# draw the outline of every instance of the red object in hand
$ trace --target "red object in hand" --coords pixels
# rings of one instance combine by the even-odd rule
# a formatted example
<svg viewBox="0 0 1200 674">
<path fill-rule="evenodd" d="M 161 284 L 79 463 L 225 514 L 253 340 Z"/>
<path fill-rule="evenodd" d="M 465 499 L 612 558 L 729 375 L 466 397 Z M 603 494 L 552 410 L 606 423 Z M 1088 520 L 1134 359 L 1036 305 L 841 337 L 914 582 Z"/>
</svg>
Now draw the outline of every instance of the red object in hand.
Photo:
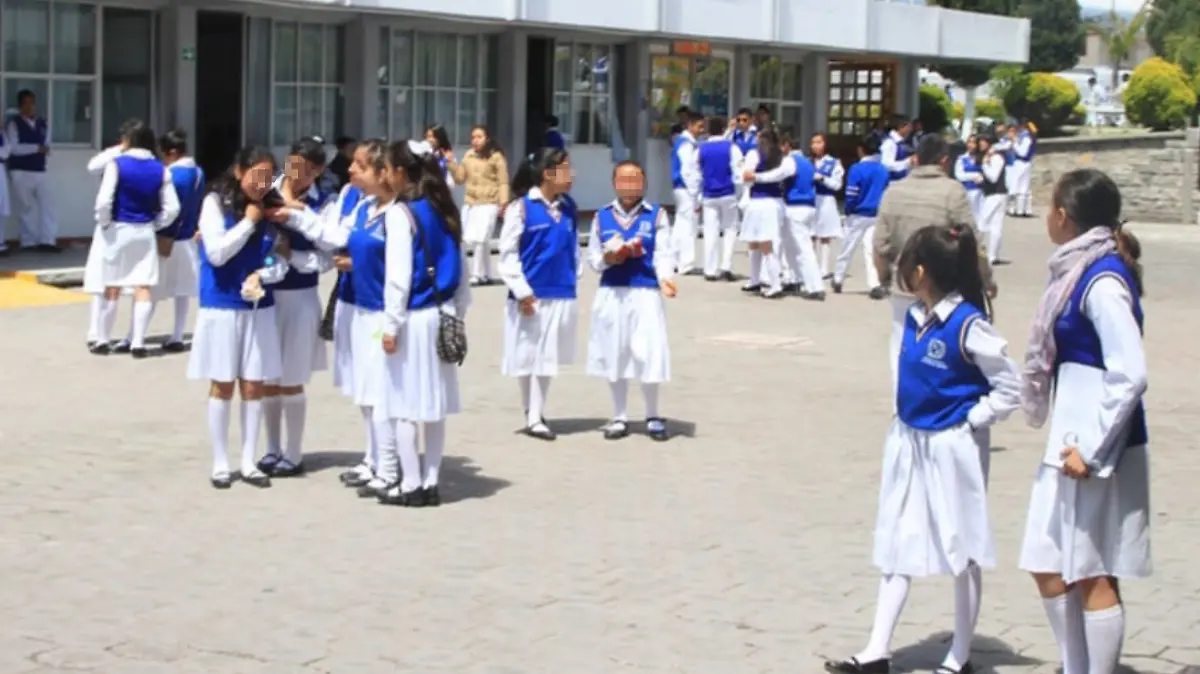
<svg viewBox="0 0 1200 674">
<path fill-rule="evenodd" d="M 631 240 L 627 245 L 629 249 L 630 253 L 633 257 L 640 257 L 644 254 L 644 250 L 641 237 L 639 236 Z"/>
</svg>

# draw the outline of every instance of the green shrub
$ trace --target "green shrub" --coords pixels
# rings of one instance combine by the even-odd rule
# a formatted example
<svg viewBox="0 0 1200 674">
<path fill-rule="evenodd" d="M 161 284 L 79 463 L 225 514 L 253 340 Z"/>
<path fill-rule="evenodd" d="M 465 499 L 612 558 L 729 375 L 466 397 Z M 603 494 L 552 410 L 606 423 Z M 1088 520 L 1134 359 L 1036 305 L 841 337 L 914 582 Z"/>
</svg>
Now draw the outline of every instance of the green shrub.
<svg viewBox="0 0 1200 674">
<path fill-rule="evenodd" d="M 992 98 L 977 98 L 976 103 L 975 118 L 986 117 L 994 121 L 1003 121 L 1006 117 L 1006 112 L 1003 104 L 1000 100 Z M 954 102 L 954 119 L 962 120 L 965 113 L 965 108 L 964 103 Z"/>
<path fill-rule="evenodd" d="M 1179 66 L 1154 56 L 1135 68 L 1123 95 L 1127 115 L 1131 122 L 1157 130 L 1163 130 L 1181 128 L 1186 126 L 1197 103 L 1197 95 L 1183 70 Z"/>
<path fill-rule="evenodd" d="M 1067 124 L 1074 126 L 1084 126 L 1087 122 L 1087 109 L 1085 105 L 1081 104 L 1075 106 L 1067 122 Z"/>
<path fill-rule="evenodd" d="M 919 119 L 926 132 L 940 133 L 949 126 L 954 114 L 954 106 L 950 97 L 943 89 L 935 85 L 926 84 L 920 86 L 919 95 Z"/>
<path fill-rule="evenodd" d="M 1081 101 L 1081 96 L 1075 84 L 1066 79 L 1050 73 L 1035 72 L 1024 75 L 1009 82 L 1005 92 L 1004 104 L 1007 111 L 1017 117 L 1027 119 L 1037 126 L 1040 136 L 1054 136 L 1070 118 Z"/>
</svg>

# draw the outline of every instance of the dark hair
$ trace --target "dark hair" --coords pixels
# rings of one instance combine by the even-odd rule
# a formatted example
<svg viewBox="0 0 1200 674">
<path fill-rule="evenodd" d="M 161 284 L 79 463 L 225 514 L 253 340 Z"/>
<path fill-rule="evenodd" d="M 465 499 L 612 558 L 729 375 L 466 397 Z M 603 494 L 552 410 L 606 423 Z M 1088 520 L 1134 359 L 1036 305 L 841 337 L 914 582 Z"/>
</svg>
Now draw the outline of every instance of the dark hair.
<svg viewBox="0 0 1200 674">
<path fill-rule="evenodd" d="M 425 134 L 432 134 L 437 144 L 436 150 L 443 151 L 451 149 L 453 147 L 447 131 L 443 125 L 435 123 L 429 125 L 425 130 Z"/>
<path fill-rule="evenodd" d="M 686 113 L 690 113 L 690 109 L 687 105 L 683 105 L 676 108 L 675 113 L 677 116 Z"/>
<path fill-rule="evenodd" d="M 743 107 L 737 110 L 737 116 L 745 115 L 749 116 L 753 116 L 753 111 L 748 107 Z"/>
<path fill-rule="evenodd" d="M 512 199 L 522 198 L 528 195 L 529 191 L 542 184 L 545 172 L 559 166 L 568 159 L 568 153 L 563 149 L 544 147 L 526 157 L 518 168 L 512 181 L 510 190 Z"/>
<path fill-rule="evenodd" d="M 493 153 L 502 155 L 503 157 L 504 153 L 498 142 L 495 139 L 486 125 L 482 124 L 476 124 L 471 129 L 473 133 L 476 129 L 482 131 L 486 139 L 483 150 L 477 155 L 487 160 Z"/>
<path fill-rule="evenodd" d="M 159 137 L 158 142 L 159 151 L 163 154 L 175 153 L 180 155 L 187 154 L 188 148 L 187 133 L 182 129 L 177 128 L 171 130 Z"/>
<path fill-rule="evenodd" d="M 315 137 L 305 137 L 294 142 L 291 146 L 289 152 L 289 156 L 298 156 L 306 161 L 318 166 L 325 166 L 327 161 L 325 148 L 322 140 Z"/>
<path fill-rule="evenodd" d="M 153 153 L 157 152 L 157 142 L 153 130 L 146 124 L 142 121 L 137 119 L 131 119 L 126 122 L 124 126 L 124 134 L 122 138 L 129 149 L 140 149 L 149 151 Z"/>
<path fill-rule="evenodd" d="M 435 155 L 431 154 L 418 155 L 412 151 L 409 140 L 393 142 L 388 149 L 388 161 L 393 169 L 403 171 L 412 191 L 406 196 L 412 200 L 425 198 L 442 217 L 448 232 L 457 244 L 461 242 L 462 233 L 460 213 L 445 179 L 445 175 Z"/>
<path fill-rule="evenodd" d="M 889 130 L 897 130 L 911 122 L 910 118 L 902 114 L 893 114 L 890 119 L 888 126 Z"/>
<path fill-rule="evenodd" d="M 707 129 L 708 133 L 713 136 L 719 136 L 723 135 L 728 125 L 727 119 L 723 117 L 712 117 L 708 119 Z"/>
<path fill-rule="evenodd" d="M 16 101 L 17 99 L 17 105 L 21 107 L 27 99 L 32 99 L 36 102 L 36 96 L 32 90 L 28 89 L 21 89 L 17 94 Z"/>
<path fill-rule="evenodd" d="M 757 136 L 759 156 L 766 161 L 757 170 L 761 171 L 774 169 L 778 167 L 782 160 L 782 152 L 780 148 L 780 140 L 776 131 L 773 128 L 760 131 Z"/>
<path fill-rule="evenodd" d="M 613 179 L 615 180 L 616 175 L 619 170 L 626 167 L 633 167 L 639 170 L 645 176 L 645 171 L 641 164 L 635 160 L 631 159 L 627 159 L 619 162 L 613 167 Z"/>
<path fill-rule="evenodd" d="M 557 127 L 559 124 L 559 120 L 557 116 L 553 115 L 547 115 L 545 118 L 545 122 L 548 126 L 553 127 Z"/>
<path fill-rule="evenodd" d="M 373 138 L 360 143 L 359 147 L 365 149 L 369 166 L 377 172 L 387 168 L 389 142 L 381 138 Z"/>
<path fill-rule="evenodd" d="M 1144 295 L 1143 274 L 1140 243 L 1134 235 L 1125 229 L 1121 220 L 1122 199 L 1118 186 L 1105 172 L 1091 168 L 1071 170 L 1060 177 L 1053 191 L 1052 202 L 1055 208 L 1062 209 L 1082 234 L 1097 227 L 1103 227 L 1111 230 L 1114 236 L 1118 253 L 1132 273 L 1136 286 L 1134 290 L 1139 297 Z"/>
<path fill-rule="evenodd" d="M 239 170 L 244 172 L 261 163 L 269 163 L 274 171 L 277 166 L 276 158 L 268 147 L 255 145 L 251 145 L 242 148 L 236 154 L 233 163 L 226 172 L 211 183 L 210 191 L 219 197 L 222 208 L 234 215 L 236 219 L 243 218 L 248 200 L 242 188 L 240 180 L 236 174 Z"/>
<path fill-rule="evenodd" d="M 770 107 L 765 103 L 760 103 L 757 107 L 756 112 L 760 112 L 765 113 L 769 116 L 772 115 L 772 111 Z"/>
<path fill-rule="evenodd" d="M 796 151 L 796 141 L 794 127 L 790 125 L 778 126 L 777 129 L 778 139 L 781 146 L 786 145 Z"/>
<path fill-rule="evenodd" d="M 949 147 L 945 139 L 939 134 L 927 134 L 920 139 L 916 150 L 917 164 L 923 166 L 937 165 L 948 156 L 949 151 Z"/>
<path fill-rule="evenodd" d="M 340 151 L 344 150 L 348 146 L 353 145 L 357 145 L 357 142 L 355 138 L 347 136 L 338 136 L 335 141 L 335 147 Z"/>
<path fill-rule="evenodd" d="M 703 122 L 705 118 L 702 113 L 691 111 L 687 112 L 687 119 L 686 123 L 689 127 L 699 122 Z"/>
<path fill-rule="evenodd" d="M 980 249 L 972 228 L 959 225 L 930 225 L 917 230 L 906 242 L 897 262 L 897 281 L 900 289 L 911 293 L 914 289 L 911 283 L 917 268 L 922 267 L 926 276 L 937 290 L 945 294 L 957 292 L 967 301 L 986 314 L 989 310 L 981 269 Z"/>
<path fill-rule="evenodd" d="M 861 150 L 868 156 L 878 154 L 880 151 L 881 140 L 874 134 L 869 134 L 860 138 L 857 147 Z"/>
</svg>

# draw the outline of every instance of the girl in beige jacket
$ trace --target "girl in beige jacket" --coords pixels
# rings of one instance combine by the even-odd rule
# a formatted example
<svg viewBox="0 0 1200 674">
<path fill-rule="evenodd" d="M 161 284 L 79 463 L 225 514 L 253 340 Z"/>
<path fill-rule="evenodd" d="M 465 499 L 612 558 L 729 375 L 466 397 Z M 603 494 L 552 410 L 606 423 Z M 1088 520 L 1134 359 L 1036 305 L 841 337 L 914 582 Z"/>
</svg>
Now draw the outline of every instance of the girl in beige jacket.
<svg viewBox="0 0 1200 674">
<path fill-rule="evenodd" d="M 473 251 L 474 260 L 471 281 L 471 285 L 489 285 L 494 282 L 491 276 L 490 241 L 503 208 L 509 202 L 509 172 L 504 154 L 483 125 L 475 125 L 471 133 L 471 149 L 465 154 L 461 163 L 456 162 L 452 153 L 447 153 L 448 169 L 456 183 L 465 186 L 465 205 L 462 212 L 464 246 Z"/>
</svg>

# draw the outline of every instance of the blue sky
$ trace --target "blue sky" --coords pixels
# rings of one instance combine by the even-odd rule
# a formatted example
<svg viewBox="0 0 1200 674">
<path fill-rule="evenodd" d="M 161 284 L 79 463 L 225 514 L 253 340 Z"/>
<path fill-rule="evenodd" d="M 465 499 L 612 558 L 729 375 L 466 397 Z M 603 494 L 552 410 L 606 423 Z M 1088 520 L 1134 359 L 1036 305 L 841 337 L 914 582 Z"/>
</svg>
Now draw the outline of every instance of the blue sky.
<svg viewBox="0 0 1200 674">
<path fill-rule="evenodd" d="M 1097 10 L 1106 11 L 1111 9 L 1113 5 L 1112 0 L 1080 0 L 1081 7 L 1086 10 Z M 1144 0 L 1115 0 L 1115 4 L 1117 11 L 1124 12 L 1135 12 L 1143 6 Z"/>
</svg>

